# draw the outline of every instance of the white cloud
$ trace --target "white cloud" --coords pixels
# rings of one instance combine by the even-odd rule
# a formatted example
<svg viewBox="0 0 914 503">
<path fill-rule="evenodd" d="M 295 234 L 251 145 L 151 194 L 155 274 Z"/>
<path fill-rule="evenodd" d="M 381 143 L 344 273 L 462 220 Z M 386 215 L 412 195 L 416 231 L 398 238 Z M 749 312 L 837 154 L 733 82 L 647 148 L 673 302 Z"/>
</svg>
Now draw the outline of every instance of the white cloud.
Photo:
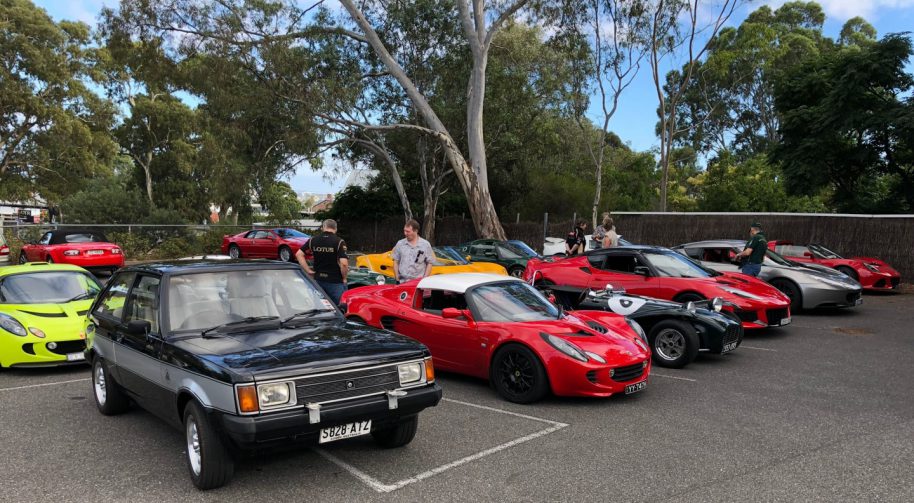
<svg viewBox="0 0 914 503">
<path fill-rule="evenodd" d="M 823 8 L 827 16 L 831 18 L 836 18 L 842 22 L 856 16 L 861 16 L 872 22 L 879 17 L 883 10 L 888 9 L 900 9 L 914 7 L 914 0 L 816 0 Z M 783 4 L 786 0 L 774 0 L 766 3 L 775 7 Z"/>
</svg>

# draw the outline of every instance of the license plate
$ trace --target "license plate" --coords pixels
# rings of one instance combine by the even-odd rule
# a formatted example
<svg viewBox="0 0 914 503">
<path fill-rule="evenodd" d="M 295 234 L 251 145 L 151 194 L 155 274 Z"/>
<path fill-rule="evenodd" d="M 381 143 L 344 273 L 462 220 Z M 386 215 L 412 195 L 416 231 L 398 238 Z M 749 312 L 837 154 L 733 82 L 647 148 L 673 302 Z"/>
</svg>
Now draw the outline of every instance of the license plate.
<svg viewBox="0 0 914 503">
<path fill-rule="evenodd" d="M 645 380 L 640 382 L 625 386 L 625 394 L 630 394 L 638 392 L 644 390 L 647 386 L 647 380 Z"/>
<path fill-rule="evenodd" d="M 67 361 L 81 361 L 85 359 L 85 355 L 81 352 L 76 352 L 78 353 L 70 353 L 66 355 L 67 359 Z"/>
<path fill-rule="evenodd" d="M 791 321 L 791 317 L 787 317 L 787 318 L 782 319 L 780 323 L 780 326 L 784 326 L 790 324 L 792 320 Z"/>
<path fill-rule="evenodd" d="M 863 302 L 863 298 L 861 297 L 862 298 L 857 298 L 855 301 L 855 305 L 861 305 Z"/>
<path fill-rule="evenodd" d="M 372 420 L 363 421 L 334 426 L 321 429 L 319 440 L 320 444 L 354 437 L 364 435 L 370 433 L 371 425 Z"/>
<path fill-rule="evenodd" d="M 725 353 L 729 352 L 737 348 L 738 343 L 736 342 L 732 342 L 723 345 L 722 354 Z"/>
<path fill-rule="evenodd" d="M 100 255 L 104 254 L 104 250 L 90 250 L 85 253 L 88 255 Z"/>
</svg>

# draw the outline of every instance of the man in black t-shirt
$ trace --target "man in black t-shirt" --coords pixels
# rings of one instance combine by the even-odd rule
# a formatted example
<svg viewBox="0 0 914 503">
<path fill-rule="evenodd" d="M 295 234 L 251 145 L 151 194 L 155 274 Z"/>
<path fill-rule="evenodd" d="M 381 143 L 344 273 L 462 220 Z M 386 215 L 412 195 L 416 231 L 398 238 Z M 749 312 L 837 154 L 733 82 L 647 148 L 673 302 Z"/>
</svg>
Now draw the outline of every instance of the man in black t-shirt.
<svg viewBox="0 0 914 503">
<path fill-rule="evenodd" d="M 337 222 L 331 219 L 326 219 L 322 224 L 322 233 L 318 236 L 313 236 L 301 249 L 296 252 L 296 259 L 308 275 L 314 278 L 317 283 L 334 303 L 339 305 L 341 296 L 347 289 L 348 261 L 346 243 L 336 235 L 337 229 Z M 309 252 L 313 257 L 313 268 L 307 263 L 306 256 Z"/>
</svg>

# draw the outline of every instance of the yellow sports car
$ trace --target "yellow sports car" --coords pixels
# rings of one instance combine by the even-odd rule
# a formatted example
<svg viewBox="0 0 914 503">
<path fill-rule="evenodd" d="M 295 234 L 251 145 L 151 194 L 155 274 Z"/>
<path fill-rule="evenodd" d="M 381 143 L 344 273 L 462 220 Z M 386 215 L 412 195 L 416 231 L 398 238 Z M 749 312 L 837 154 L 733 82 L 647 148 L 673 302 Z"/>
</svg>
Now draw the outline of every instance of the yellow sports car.
<svg viewBox="0 0 914 503">
<path fill-rule="evenodd" d="M 96 296 L 101 290 L 101 286 L 91 274 L 77 266 L 63 264 L 29 263 L 24 265 L 0 268 L 0 367 L 38 367 L 62 365 L 84 362 L 86 314 Z"/>
<path fill-rule="evenodd" d="M 490 273 L 507 275 L 506 269 L 498 264 L 482 262 L 469 262 L 458 252 L 450 247 L 433 247 L 435 254 L 435 261 L 431 271 L 431 275 L 470 272 Z M 356 257 L 356 267 L 369 269 L 387 276 L 394 277 L 392 251 L 380 254 L 360 255 Z"/>
</svg>

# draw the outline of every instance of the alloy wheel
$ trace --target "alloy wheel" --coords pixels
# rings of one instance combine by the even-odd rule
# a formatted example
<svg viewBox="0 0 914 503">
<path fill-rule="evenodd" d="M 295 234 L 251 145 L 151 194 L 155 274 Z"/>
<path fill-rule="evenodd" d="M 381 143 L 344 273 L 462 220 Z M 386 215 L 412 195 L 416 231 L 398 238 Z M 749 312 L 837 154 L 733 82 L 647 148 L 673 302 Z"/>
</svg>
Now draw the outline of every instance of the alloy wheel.
<svg viewBox="0 0 914 503">
<path fill-rule="evenodd" d="M 505 356 L 501 364 L 500 374 L 502 383 L 507 391 L 516 395 L 521 395 L 529 391 L 533 388 L 535 379 L 532 362 L 526 356 L 513 352 Z"/>
<path fill-rule="evenodd" d="M 195 475 L 200 475 L 202 463 L 201 448 L 198 430 L 195 417 L 192 414 L 188 419 L 186 427 L 186 444 L 188 459 L 191 469 Z"/>
<path fill-rule="evenodd" d="M 656 337 L 655 348 L 657 352 L 663 359 L 672 361 L 678 359 L 684 354 L 686 342 L 683 334 L 676 330 L 668 328 L 661 331 Z"/>
<path fill-rule="evenodd" d="M 103 406 L 105 405 L 107 398 L 107 394 L 106 379 L 103 367 L 101 363 L 98 363 L 95 368 L 94 373 L 94 389 L 98 403 Z"/>
</svg>

